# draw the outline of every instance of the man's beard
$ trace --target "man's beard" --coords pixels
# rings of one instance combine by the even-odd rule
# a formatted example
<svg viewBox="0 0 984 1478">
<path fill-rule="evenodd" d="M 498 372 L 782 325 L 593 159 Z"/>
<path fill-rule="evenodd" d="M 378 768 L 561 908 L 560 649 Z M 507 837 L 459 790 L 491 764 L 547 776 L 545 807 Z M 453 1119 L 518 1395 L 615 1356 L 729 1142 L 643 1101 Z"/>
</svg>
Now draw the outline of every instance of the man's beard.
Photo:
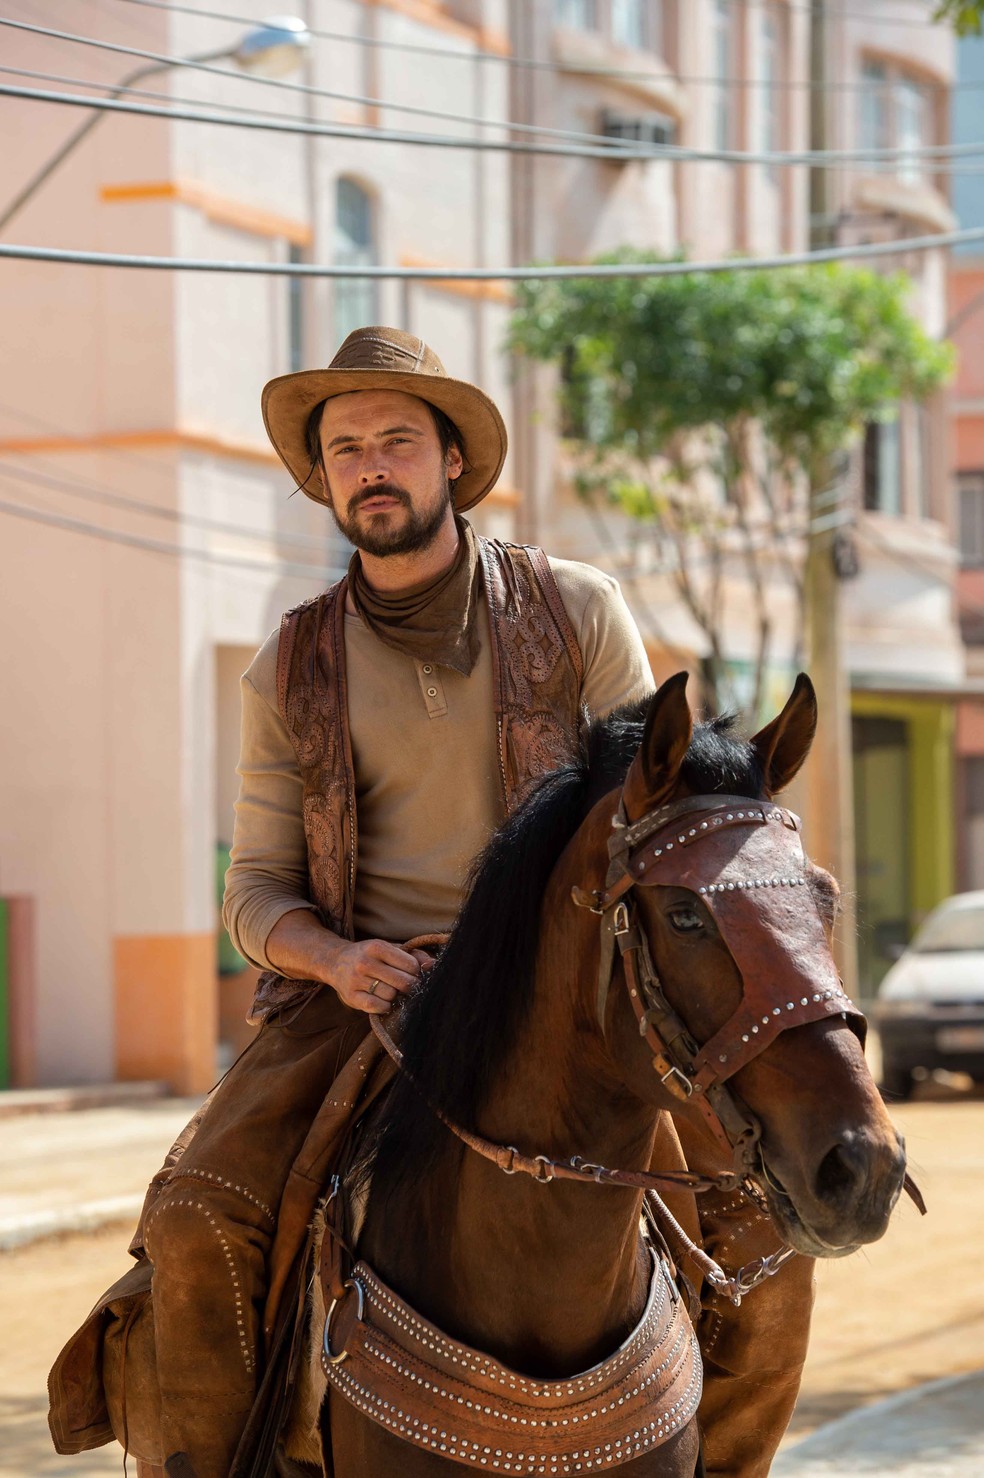
<svg viewBox="0 0 984 1478">
<path fill-rule="evenodd" d="M 432 545 L 445 521 L 452 498 L 450 481 L 444 476 L 443 495 L 434 509 L 427 513 L 415 511 L 408 492 L 393 484 L 378 485 L 360 495 L 344 516 L 340 515 L 333 499 L 331 510 L 338 528 L 354 547 L 373 557 L 411 554 L 424 550 Z M 368 526 L 357 522 L 358 507 L 364 502 L 383 495 L 396 499 L 410 516 L 400 525 L 386 528 L 382 517 L 376 516 Z"/>
</svg>

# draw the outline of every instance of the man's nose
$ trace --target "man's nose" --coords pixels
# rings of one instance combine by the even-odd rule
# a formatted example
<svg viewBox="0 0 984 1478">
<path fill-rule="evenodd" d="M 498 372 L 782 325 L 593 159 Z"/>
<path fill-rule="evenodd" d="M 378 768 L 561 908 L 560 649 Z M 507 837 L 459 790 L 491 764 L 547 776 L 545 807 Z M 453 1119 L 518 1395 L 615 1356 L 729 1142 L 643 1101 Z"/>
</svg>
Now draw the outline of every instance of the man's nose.
<svg viewBox="0 0 984 1478">
<path fill-rule="evenodd" d="M 385 481 L 388 475 L 384 458 L 378 453 L 367 453 L 364 457 L 359 472 L 359 480 L 362 485 L 368 485 L 377 482 Z"/>
</svg>

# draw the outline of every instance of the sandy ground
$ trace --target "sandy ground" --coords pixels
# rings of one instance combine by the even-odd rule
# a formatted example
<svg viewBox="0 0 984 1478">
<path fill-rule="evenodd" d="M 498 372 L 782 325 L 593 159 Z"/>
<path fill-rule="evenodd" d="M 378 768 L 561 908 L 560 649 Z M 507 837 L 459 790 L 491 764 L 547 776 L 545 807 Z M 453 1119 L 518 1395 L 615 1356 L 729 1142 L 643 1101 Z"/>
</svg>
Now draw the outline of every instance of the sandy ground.
<svg viewBox="0 0 984 1478">
<path fill-rule="evenodd" d="M 984 1284 L 976 1250 L 984 1220 L 984 1096 L 934 1090 L 918 1101 L 891 1110 L 908 1142 L 911 1166 L 930 1208 L 925 1220 L 907 1203 L 900 1208 L 885 1239 L 855 1258 L 821 1266 L 812 1351 L 788 1442 L 846 1411 L 928 1380 L 984 1367 Z M 45 1376 L 52 1359 L 68 1333 L 80 1323 L 98 1294 L 125 1270 L 128 1227 L 119 1226 L 91 1234 L 52 1239 L 0 1255 L 0 1478 L 74 1478 L 83 1475 L 120 1478 L 123 1453 L 115 1446 L 73 1458 L 58 1458 L 50 1447 L 46 1424 Z"/>
</svg>

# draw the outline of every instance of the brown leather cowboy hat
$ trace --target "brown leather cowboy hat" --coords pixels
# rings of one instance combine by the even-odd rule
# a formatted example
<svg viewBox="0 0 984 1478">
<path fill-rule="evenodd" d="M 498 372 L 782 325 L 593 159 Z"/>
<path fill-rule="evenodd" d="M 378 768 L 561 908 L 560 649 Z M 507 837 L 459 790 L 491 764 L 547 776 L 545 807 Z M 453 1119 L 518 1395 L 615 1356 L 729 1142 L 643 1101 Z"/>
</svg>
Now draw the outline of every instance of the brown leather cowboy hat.
<svg viewBox="0 0 984 1478">
<path fill-rule="evenodd" d="M 264 422 L 272 444 L 299 487 L 316 502 L 327 503 L 317 469 L 313 469 L 306 442 L 306 427 L 312 410 L 325 399 L 355 391 L 390 388 L 412 394 L 439 408 L 455 423 L 462 436 L 465 469 L 455 483 L 454 505 L 461 512 L 477 504 L 493 487 L 501 471 L 507 448 L 507 435 L 501 415 L 491 399 L 474 385 L 449 377 L 437 355 L 421 339 L 397 329 L 373 326 L 356 329 L 346 338 L 327 369 L 296 372 L 273 379 L 264 387 L 261 404 Z"/>
</svg>

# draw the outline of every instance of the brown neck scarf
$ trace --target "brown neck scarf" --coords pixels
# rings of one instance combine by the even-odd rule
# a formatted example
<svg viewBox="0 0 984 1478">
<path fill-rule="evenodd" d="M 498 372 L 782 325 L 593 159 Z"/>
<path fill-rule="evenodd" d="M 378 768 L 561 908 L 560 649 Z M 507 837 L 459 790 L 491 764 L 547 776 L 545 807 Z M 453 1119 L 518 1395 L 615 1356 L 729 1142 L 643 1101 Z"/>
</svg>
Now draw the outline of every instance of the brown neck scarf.
<svg viewBox="0 0 984 1478">
<path fill-rule="evenodd" d="M 383 592 L 373 588 L 365 578 L 359 553 L 354 554 L 348 570 L 349 586 L 354 604 L 363 621 L 384 644 L 414 660 L 449 667 L 467 677 L 473 669 L 480 649 L 479 619 L 480 585 L 478 540 L 470 526 L 462 518 L 455 517 L 460 540 L 457 553 L 450 567 L 432 580 L 395 592 Z"/>
</svg>

